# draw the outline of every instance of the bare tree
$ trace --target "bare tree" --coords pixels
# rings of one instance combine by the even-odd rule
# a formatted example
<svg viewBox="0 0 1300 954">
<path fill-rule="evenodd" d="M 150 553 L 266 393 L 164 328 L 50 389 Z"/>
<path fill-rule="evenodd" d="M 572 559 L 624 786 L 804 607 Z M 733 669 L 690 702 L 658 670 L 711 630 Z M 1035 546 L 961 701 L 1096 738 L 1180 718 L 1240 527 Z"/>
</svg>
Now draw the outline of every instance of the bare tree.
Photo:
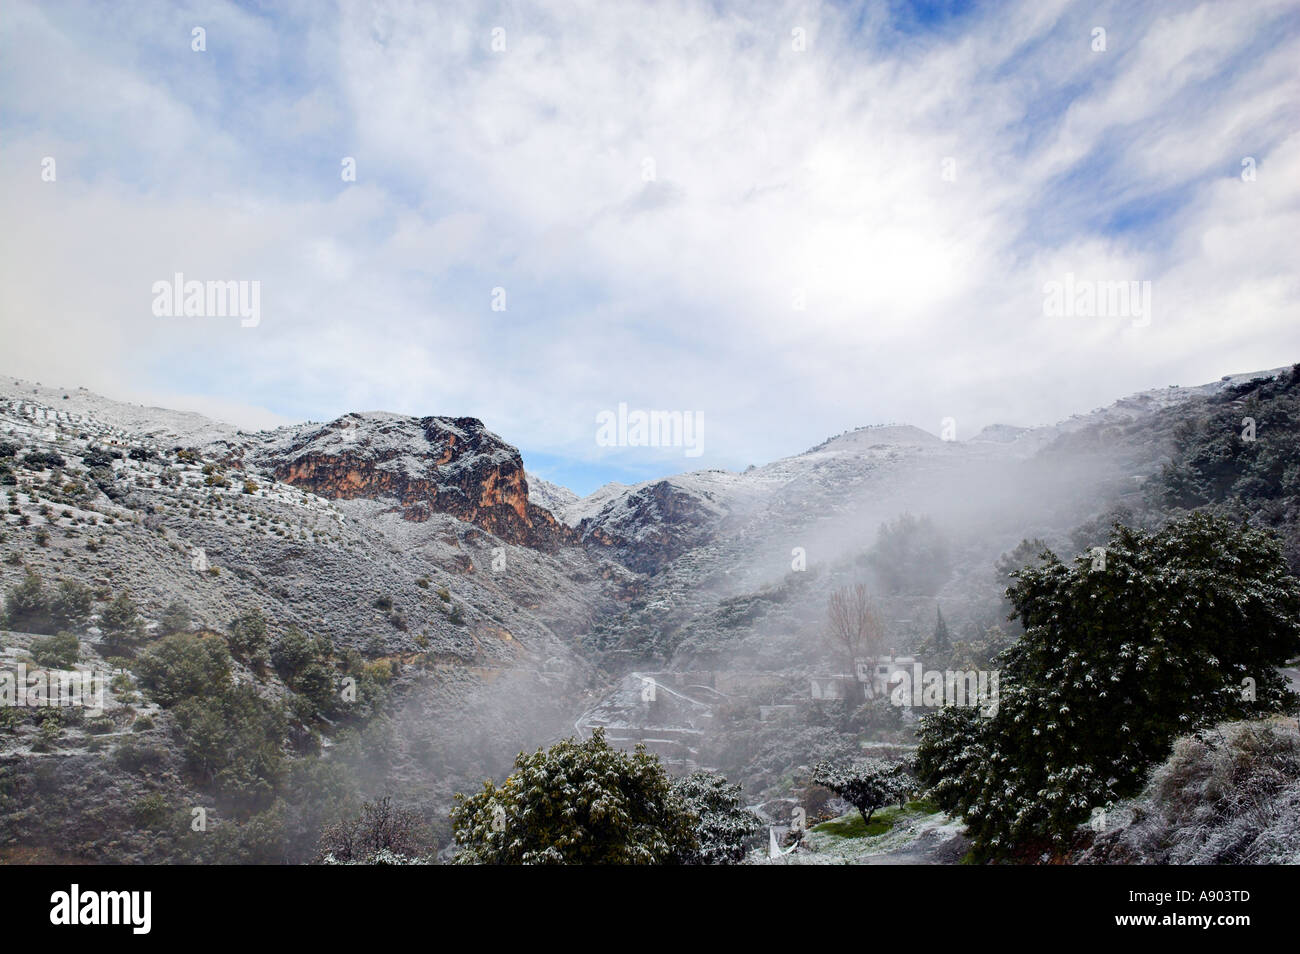
<svg viewBox="0 0 1300 954">
<path fill-rule="evenodd" d="M 829 596 L 828 609 L 829 639 L 836 651 L 847 658 L 850 673 L 856 671 L 856 660 L 864 657 L 870 659 L 873 673 L 876 659 L 882 652 L 884 641 L 884 627 L 879 613 L 865 584 L 859 583 L 835 591 Z M 864 690 L 870 696 L 874 696 L 874 678 L 868 678 Z"/>
</svg>

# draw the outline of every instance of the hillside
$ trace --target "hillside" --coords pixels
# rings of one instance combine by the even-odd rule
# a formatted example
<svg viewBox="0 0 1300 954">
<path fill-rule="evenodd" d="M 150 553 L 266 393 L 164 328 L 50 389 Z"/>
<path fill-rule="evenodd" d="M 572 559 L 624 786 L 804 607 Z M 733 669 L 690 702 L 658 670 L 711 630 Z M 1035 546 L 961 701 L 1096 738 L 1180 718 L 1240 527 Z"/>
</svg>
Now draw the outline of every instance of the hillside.
<svg viewBox="0 0 1300 954">
<path fill-rule="evenodd" d="M 52 594 L 60 582 L 88 588 L 78 666 L 113 676 L 102 721 L 49 720 L 49 710 L 23 710 L 0 726 L 0 853 L 22 844 L 42 858 L 309 860 L 332 798 L 346 808 L 386 793 L 419 808 L 443 844 L 450 797 L 502 773 L 515 753 L 597 724 L 617 727 L 623 744 L 653 739 L 674 766 L 720 768 L 764 804 L 805 795 L 807 767 L 816 758 L 853 750 L 861 738 L 906 750 L 912 727 L 895 712 L 842 712 L 809 694 L 810 680 L 836 676 L 842 668 L 823 640 L 828 594 L 862 579 L 879 595 L 892 650 L 924 652 L 941 611 L 965 657 L 980 663 L 1014 637 L 1001 602 L 999 558 L 1034 537 L 1070 553 L 1086 548 L 1115 513 L 1155 523 L 1182 508 L 1248 501 L 1246 517 L 1290 531 L 1297 526 L 1292 456 L 1271 450 L 1295 439 L 1294 376 L 1266 371 L 1192 388 L 1159 388 L 1050 427 L 990 426 L 967 441 L 945 441 L 912 426 L 864 427 L 829 439 L 803 453 L 738 473 L 707 470 L 629 486 L 611 484 L 584 498 L 529 475 L 518 451 L 475 419 L 368 412 L 252 433 L 201 418 L 8 379 L 0 381 L 1 588 L 10 593 L 35 574 Z M 278 776 L 255 798 L 218 773 L 196 771 L 185 709 L 158 706 L 141 684 L 141 662 L 176 628 L 167 613 L 179 603 L 190 616 L 182 631 L 239 647 L 235 621 L 256 613 L 267 622 L 266 655 L 233 653 L 229 691 L 211 705 L 233 706 L 242 687 L 254 695 L 238 718 L 270 727 Z M 1211 470 L 1214 440 L 1244 409 L 1258 412 L 1260 442 L 1231 474 Z M 213 829 L 227 835 L 205 841 L 159 835 L 163 820 L 194 805 L 212 805 Z M 107 645 L 106 617 L 126 593 L 144 625 L 138 646 L 122 654 Z M 326 682 L 323 694 L 276 660 L 296 632 L 309 636 Z M 680 709 L 646 709 L 638 689 L 646 672 L 687 700 Z M 0 633 L 7 670 L 29 658 L 41 634 L 19 630 Z M 363 707 L 337 709 L 328 686 L 352 679 L 370 688 Z"/>
</svg>

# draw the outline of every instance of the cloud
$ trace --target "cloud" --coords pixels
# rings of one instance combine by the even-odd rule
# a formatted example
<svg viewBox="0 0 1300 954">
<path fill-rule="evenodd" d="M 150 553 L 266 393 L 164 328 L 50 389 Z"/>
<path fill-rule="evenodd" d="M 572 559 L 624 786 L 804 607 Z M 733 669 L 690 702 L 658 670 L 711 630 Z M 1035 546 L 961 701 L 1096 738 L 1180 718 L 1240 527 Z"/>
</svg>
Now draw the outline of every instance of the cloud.
<svg viewBox="0 0 1300 954">
<path fill-rule="evenodd" d="M 1008 5 L 938 21 L 843 5 L 676 3 L 301 5 L 273 18 L 222 5 L 168 13 L 15 6 L 1 30 L 0 88 L 16 108 L 0 150 L 0 203 L 21 226 L 0 238 L 5 369 L 113 391 L 115 383 L 318 418 L 358 408 L 475 415 L 524 449 L 622 474 L 762 462 L 858 424 L 904 419 L 933 430 L 950 415 L 965 435 L 990 422 L 1047 423 L 1143 387 L 1199 381 L 1300 359 L 1299 288 L 1288 242 L 1297 232 L 1300 19 L 1290 4 Z M 257 329 L 158 321 L 149 314 L 147 288 L 170 273 L 263 281 L 263 320 Z M 702 412 L 708 424 L 702 459 L 596 447 L 594 414 L 618 406 Z M 1050 319 L 1043 314 L 1043 283 L 1068 273 L 1098 281 L 1151 281 L 1155 314 L 1145 328 L 1107 319 Z M 189 50 L 190 24 L 207 24 L 209 53 Z M 40 181 L 41 156 L 60 157 L 58 183 Z M 357 182 L 340 179 L 343 157 L 356 159 Z M 1106 28 L 1106 51 L 1092 49 L 1097 26 Z M 1242 181 L 1245 156 L 1258 174 Z"/>
</svg>

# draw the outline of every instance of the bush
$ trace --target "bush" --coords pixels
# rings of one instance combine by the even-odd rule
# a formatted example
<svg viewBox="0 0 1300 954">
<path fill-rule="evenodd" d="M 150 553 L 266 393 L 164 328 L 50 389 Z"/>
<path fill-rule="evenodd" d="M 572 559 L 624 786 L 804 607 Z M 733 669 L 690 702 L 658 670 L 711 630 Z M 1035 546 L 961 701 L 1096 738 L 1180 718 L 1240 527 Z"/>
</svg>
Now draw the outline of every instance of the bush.
<svg viewBox="0 0 1300 954">
<path fill-rule="evenodd" d="M 250 662 L 261 663 L 266 660 L 269 643 L 269 636 L 267 622 L 260 609 L 254 608 L 234 618 L 228 626 L 228 641 L 232 652 L 236 657 Z"/>
<path fill-rule="evenodd" d="M 1300 744 L 1293 729 L 1262 720 L 1227 724 L 1218 733 L 1183 737 L 1175 743 L 1171 757 L 1154 771 L 1140 798 L 1130 808 L 1137 816 L 1130 825 L 1104 828 L 1082 860 L 1114 863 L 1239 865 L 1239 864 L 1293 864 L 1300 849 Z M 1124 817 L 1124 806 L 1106 816 Z"/>
<path fill-rule="evenodd" d="M 165 766 L 167 759 L 166 751 L 157 745 L 128 740 L 120 744 L 114 753 L 114 759 L 118 766 L 129 772 L 155 775 Z"/>
<path fill-rule="evenodd" d="M 458 795 L 452 815 L 454 837 L 460 849 L 456 863 L 517 864 L 664 864 L 699 851 L 693 817 L 673 790 L 661 763 L 641 746 L 631 755 L 608 746 L 602 730 L 598 729 L 590 740 L 567 739 L 531 755 L 521 753 L 515 760 L 515 769 L 498 788 L 489 779 L 481 792 L 471 796 Z"/>
<path fill-rule="evenodd" d="M 25 466 L 33 470 L 47 470 L 60 469 L 66 467 L 66 460 L 60 455 L 51 451 L 33 451 L 24 455 L 22 461 Z"/>
<path fill-rule="evenodd" d="M 385 797 L 376 802 L 364 804 L 360 817 L 325 828 L 321 838 L 318 860 L 327 864 L 401 864 L 420 863 L 432 851 L 428 833 L 418 812 L 393 806 L 391 798 Z"/>
<path fill-rule="evenodd" d="M 45 637 L 33 641 L 30 648 L 30 653 L 36 664 L 46 669 L 71 669 L 78 660 L 80 653 L 80 641 L 75 635 L 65 632 L 53 636 Z"/>
<path fill-rule="evenodd" d="M 87 469 L 99 467 L 110 468 L 112 465 L 113 458 L 108 451 L 102 448 L 88 448 L 82 455 L 82 462 Z"/>
<path fill-rule="evenodd" d="M 230 682 L 231 660 L 228 648 L 222 639 L 209 635 L 176 634 L 164 638 L 140 656 L 134 665 L 142 686 L 160 705 L 171 706 L 183 700 L 224 690 Z"/>
<path fill-rule="evenodd" d="M 269 806 L 282 777 L 284 758 L 283 745 L 288 723 L 280 706 L 261 698 L 251 686 L 242 685 L 211 694 L 193 696 L 177 704 L 173 710 L 180 733 L 187 765 L 202 783 L 214 785 L 238 810 L 255 811 Z"/>
</svg>

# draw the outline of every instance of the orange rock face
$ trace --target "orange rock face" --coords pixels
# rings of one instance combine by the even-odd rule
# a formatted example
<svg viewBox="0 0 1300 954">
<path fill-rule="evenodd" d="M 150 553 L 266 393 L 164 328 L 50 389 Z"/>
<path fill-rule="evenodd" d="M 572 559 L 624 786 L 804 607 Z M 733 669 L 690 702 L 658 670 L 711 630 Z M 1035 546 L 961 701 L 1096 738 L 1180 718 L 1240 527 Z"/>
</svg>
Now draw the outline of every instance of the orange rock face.
<svg viewBox="0 0 1300 954">
<path fill-rule="evenodd" d="M 278 479 L 331 499 L 391 500 L 404 519 L 423 522 L 435 513 L 444 513 L 479 526 L 506 541 L 544 549 L 575 540 L 574 534 L 548 511 L 529 502 L 527 484 L 520 454 L 473 418 L 404 418 L 393 415 L 352 415 L 318 429 L 296 435 L 268 461 Z"/>
</svg>

